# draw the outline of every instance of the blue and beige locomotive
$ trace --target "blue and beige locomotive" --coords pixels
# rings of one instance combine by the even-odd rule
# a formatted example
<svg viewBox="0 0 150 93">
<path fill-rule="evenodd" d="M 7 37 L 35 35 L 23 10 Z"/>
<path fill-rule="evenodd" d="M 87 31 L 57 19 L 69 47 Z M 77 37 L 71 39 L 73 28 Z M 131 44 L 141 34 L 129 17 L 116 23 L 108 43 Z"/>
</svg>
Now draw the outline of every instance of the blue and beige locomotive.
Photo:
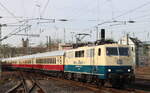
<svg viewBox="0 0 150 93">
<path fill-rule="evenodd" d="M 112 85 L 117 86 L 121 86 L 125 84 L 126 83 L 131 83 L 133 80 L 134 79 L 133 66 L 132 56 L 130 52 L 130 48 L 126 45 L 112 44 L 105 44 L 103 45 L 94 46 L 88 47 L 88 46 L 70 50 L 66 51 L 65 58 L 65 67 L 64 71 L 68 78 L 73 79 L 77 79 L 85 81 L 93 81 L 97 83 L 98 84 L 104 85 L 104 83 L 109 81 Z"/>
</svg>

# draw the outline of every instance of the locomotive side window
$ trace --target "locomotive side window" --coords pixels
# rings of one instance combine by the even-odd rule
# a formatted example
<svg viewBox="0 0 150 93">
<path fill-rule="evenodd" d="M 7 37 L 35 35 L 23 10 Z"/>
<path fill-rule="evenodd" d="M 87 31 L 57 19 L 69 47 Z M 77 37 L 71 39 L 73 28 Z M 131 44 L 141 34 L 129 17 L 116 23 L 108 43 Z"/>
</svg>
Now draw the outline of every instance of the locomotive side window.
<svg viewBox="0 0 150 93">
<path fill-rule="evenodd" d="M 75 51 L 75 57 L 84 57 L 84 51 L 83 50 L 81 51 Z"/>
<path fill-rule="evenodd" d="M 98 55 L 101 56 L 101 48 L 99 48 L 98 51 Z"/>
<path fill-rule="evenodd" d="M 75 57 L 79 57 L 79 51 L 75 51 Z"/>
</svg>

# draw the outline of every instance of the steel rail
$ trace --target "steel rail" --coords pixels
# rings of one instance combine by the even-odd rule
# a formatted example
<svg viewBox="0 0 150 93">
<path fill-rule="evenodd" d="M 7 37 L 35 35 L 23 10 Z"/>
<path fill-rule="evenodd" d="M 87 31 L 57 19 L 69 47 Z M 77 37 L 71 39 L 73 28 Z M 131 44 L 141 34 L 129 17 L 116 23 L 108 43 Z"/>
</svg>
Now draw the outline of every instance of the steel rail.
<svg viewBox="0 0 150 93">
<path fill-rule="evenodd" d="M 32 93 L 33 89 L 37 87 L 38 89 L 39 87 L 40 93 L 46 93 L 43 88 L 42 89 L 38 81 L 34 78 L 32 77 L 34 76 L 30 76 L 31 80 L 33 84 L 33 86 L 29 89 L 28 93 Z M 34 75 L 35 77 L 35 74 Z"/>
<path fill-rule="evenodd" d="M 5 92 L 6 93 L 13 93 L 13 91 L 14 91 L 20 87 L 22 86 L 22 82 L 19 83 L 12 88 Z"/>
</svg>

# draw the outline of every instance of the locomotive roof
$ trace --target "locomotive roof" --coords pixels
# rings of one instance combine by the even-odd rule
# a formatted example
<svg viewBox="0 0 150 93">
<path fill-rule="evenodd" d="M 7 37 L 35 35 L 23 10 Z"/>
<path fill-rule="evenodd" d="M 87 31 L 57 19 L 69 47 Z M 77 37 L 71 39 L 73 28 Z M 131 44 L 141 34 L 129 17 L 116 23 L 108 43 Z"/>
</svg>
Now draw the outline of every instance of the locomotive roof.
<svg viewBox="0 0 150 93">
<path fill-rule="evenodd" d="M 122 47 L 127 47 L 129 45 L 117 44 L 106 44 L 103 46 L 113 46 L 111 47 L 115 46 Z"/>
<path fill-rule="evenodd" d="M 101 45 L 89 46 L 78 47 L 78 48 L 67 50 L 66 52 L 72 51 L 81 50 L 87 48 L 94 48 L 99 46 L 108 47 L 128 47 L 128 45 L 126 45 L 114 43 L 115 44 L 107 44 Z"/>
<path fill-rule="evenodd" d="M 66 51 L 54 51 L 50 52 L 47 52 L 34 54 L 30 55 L 22 56 L 17 57 L 7 58 L 2 59 L 2 61 L 6 61 L 7 59 L 7 61 L 11 60 L 9 61 L 14 60 L 26 59 L 35 58 L 45 57 L 52 56 L 63 56 L 65 52 Z"/>
</svg>

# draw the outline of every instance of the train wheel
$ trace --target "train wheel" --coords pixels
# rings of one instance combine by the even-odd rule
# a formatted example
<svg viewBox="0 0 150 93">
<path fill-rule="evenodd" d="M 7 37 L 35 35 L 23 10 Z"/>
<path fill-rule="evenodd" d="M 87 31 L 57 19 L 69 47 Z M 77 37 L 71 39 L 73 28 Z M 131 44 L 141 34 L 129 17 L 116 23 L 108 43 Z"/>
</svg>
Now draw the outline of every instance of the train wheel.
<svg viewBox="0 0 150 93">
<path fill-rule="evenodd" d="M 74 73 L 72 73 L 71 76 L 71 80 L 74 80 Z"/>
<path fill-rule="evenodd" d="M 91 83 L 92 81 L 92 76 L 90 75 L 86 75 L 86 81 L 87 83 Z"/>
<path fill-rule="evenodd" d="M 112 83 L 112 87 L 115 88 L 119 89 L 124 88 L 124 82 L 123 82 L 119 80 L 117 81 Z"/>
<path fill-rule="evenodd" d="M 64 73 L 64 79 L 69 79 L 67 77 L 68 75 L 67 74 L 69 73 Z"/>
<path fill-rule="evenodd" d="M 75 81 L 79 81 L 78 76 L 78 74 L 74 73 L 74 77 L 73 75 Z"/>
<path fill-rule="evenodd" d="M 105 81 L 103 80 L 98 80 L 96 84 L 98 88 L 99 87 L 103 87 L 105 85 Z"/>
<path fill-rule="evenodd" d="M 101 86 L 104 86 L 105 84 L 105 80 L 101 80 Z"/>
<path fill-rule="evenodd" d="M 63 77 L 63 73 L 61 72 L 59 73 L 58 74 L 58 78 L 62 78 Z"/>
<path fill-rule="evenodd" d="M 87 81 L 86 76 L 84 73 L 82 76 L 81 74 L 81 82 L 86 82 Z"/>
<path fill-rule="evenodd" d="M 67 79 L 70 80 L 71 80 L 72 76 L 71 73 L 68 73 L 67 75 Z"/>
</svg>

